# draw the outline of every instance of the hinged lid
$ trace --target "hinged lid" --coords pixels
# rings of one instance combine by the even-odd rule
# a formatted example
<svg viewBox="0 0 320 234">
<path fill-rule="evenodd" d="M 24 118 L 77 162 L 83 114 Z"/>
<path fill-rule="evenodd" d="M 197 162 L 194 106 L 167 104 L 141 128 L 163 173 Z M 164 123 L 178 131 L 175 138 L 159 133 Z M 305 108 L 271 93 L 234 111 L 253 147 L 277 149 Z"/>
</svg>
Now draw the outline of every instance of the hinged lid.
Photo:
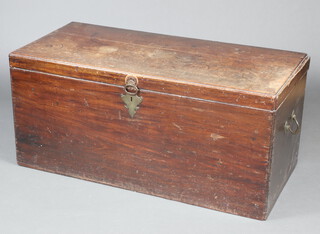
<svg viewBox="0 0 320 234">
<path fill-rule="evenodd" d="M 308 69 L 309 59 L 306 54 L 300 53 L 231 44 L 163 35 L 77 23 L 71 23 L 10 54 L 10 67 L 32 70 L 123 86 L 126 75 L 133 74 L 139 78 L 139 86 L 141 90 L 146 89 L 159 92 L 191 97 L 237 105 L 268 110 L 276 110 L 296 82 Z"/>
</svg>

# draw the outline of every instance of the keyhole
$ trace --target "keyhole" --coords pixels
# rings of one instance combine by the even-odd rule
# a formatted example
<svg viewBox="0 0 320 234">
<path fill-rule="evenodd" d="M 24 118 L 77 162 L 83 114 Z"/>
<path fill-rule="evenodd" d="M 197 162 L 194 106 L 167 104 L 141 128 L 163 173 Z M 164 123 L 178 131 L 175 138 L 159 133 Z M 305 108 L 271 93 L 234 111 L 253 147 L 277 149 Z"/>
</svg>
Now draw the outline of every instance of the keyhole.
<svg viewBox="0 0 320 234">
<path fill-rule="evenodd" d="M 130 97 L 132 103 L 132 99 L 134 98 Z"/>
</svg>

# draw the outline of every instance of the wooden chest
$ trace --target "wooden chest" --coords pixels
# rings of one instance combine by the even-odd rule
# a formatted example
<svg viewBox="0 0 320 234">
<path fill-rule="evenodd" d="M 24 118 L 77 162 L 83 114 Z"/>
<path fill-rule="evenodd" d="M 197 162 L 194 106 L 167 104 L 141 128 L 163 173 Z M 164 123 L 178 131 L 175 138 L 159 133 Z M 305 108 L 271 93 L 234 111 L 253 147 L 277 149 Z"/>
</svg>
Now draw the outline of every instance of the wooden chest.
<svg viewBox="0 0 320 234">
<path fill-rule="evenodd" d="M 266 219 L 297 162 L 306 77 L 309 61 L 307 54 L 169 36 L 77 23 L 71 23 L 10 54 L 10 61 L 18 164 L 24 166 L 110 185 L 234 214 L 262 220 Z"/>
</svg>

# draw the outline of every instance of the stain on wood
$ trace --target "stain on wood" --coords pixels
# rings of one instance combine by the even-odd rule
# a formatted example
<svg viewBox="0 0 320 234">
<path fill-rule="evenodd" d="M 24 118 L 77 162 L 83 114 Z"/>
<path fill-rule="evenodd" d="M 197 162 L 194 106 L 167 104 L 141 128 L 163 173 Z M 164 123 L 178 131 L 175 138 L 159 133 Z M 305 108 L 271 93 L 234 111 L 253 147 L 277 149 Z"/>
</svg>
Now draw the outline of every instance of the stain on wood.
<svg viewBox="0 0 320 234">
<path fill-rule="evenodd" d="M 306 54 L 301 53 L 231 44 L 170 36 L 104 27 L 79 23 L 70 23 L 70 24 L 26 46 L 11 53 L 11 66 L 39 71 L 120 85 L 123 85 L 123 79 L 126 74 L 134 74 L 139 75 L 139 87 L 144 89 L 214 100 L 265 109 L 275 109 L 272 99 L 283 86 L 283 84 L 291 82 L 298 71 L 305 67 L 309 60 Z M 287 86 L 286 91 L 291 89 Z"/>
<path fill-rule="evenodd" d="M 287 117 L 295 110 L 301 123 L 306 72 L 309 66 L 309 58 L 303 53 L 275 50 L 147 33 L 76 23 L 72 23 L 10 54 L 10 58 L 17 152 L 17 160 L 20 165 L 97 182 L 234 214 L 262 220 L 266 219 L 295 165 L 299 147 L 299 135 L 293 136 L 284 132 L 283 126 Z M 144 99 L 132 119 L 121 98 L 125 77 L 133 73 L 139 80 L 140 95 Z"/>
</svg>

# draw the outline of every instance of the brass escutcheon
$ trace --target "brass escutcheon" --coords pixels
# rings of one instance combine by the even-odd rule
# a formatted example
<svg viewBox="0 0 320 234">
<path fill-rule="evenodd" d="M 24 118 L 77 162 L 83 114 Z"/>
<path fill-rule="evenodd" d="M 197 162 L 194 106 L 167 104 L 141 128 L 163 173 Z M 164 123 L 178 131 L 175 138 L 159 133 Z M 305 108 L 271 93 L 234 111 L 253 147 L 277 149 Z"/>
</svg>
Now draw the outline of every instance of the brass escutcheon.
<svg viewBox="0 0 320 234">
<path fill-rule="evenodd" d="M 123 101 L 125 104 L 125 106 L 128 110 L 130 117 L 133 118 L 139 108 L 138 105 L 140 105 L 143 99 L 142 97 L 138 96 L 139 90 L 138 86 L 137 88 L 138 80 L 135 76 L 129 75 L 125 78 L 125 83 L 124 88 L 125 94 L 121 94 L 121 97 Z"/>
</svg>

